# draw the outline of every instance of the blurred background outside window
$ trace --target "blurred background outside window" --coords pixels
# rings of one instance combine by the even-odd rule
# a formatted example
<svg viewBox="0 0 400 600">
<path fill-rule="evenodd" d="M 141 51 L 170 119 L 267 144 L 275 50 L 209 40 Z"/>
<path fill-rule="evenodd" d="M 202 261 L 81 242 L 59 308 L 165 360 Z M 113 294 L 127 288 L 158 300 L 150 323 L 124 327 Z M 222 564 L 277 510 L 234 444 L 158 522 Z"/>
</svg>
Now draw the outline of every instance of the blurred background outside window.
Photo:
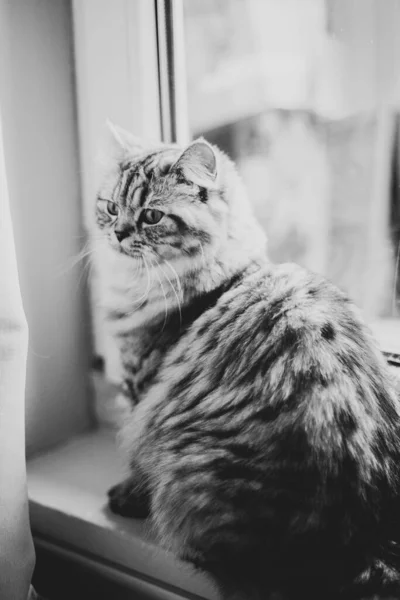
<svg viewBox="0 0 400 600">
<path fill-rule="evenodd" d="M 293 261 L 324 274 L 345 290 L 363 310 L 368 320 L 376 325 L 388 346 L 400 339 L 400 297 L 399 266 L 400 236 L 398 172 L 398 112 L 400 108 L 400 0 L 230 0 L 184 0 L 187 80 L 190 127 L 193 137 L 202 135 L 223 149 L 236 163 L 255 206 L 256 215 L 268 234 L 270 259 L 277 262 Z"/>
</svg>

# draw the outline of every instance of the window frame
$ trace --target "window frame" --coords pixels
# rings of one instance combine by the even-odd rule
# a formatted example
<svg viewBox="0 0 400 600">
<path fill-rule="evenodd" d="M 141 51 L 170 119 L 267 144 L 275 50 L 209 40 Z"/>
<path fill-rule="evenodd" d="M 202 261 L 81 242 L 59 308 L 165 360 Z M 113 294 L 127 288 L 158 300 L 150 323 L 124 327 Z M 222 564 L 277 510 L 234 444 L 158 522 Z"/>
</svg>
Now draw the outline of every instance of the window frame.
<svg viewBox="0 0 400 600">
<path fill-rule="evenodd" d="M 184 145 L 190 141 L 186 85 L 183 0 L 155 0 L 157 39 L 158 72 L 159 82 L 160 104 L 161 138 L 163 142 Z"/>
<path fill-rule="evenodd" d="M 82 212 L 84 222 L 90 229 L 95 195 L 95 165 L 92 159 L 96 152 L 103 125 L 107 118 L 145 138 L 161 138 L 165 141 L 184 143 L 188 141 L 185 80 L 182 76 L 183 52 L 176 49 L 183 48 L 183 16 L 181 0 L 135 0 L 72 0 L 76 82 L 76 95 L 81 171 Z M 159 548 L 143 522 L 123 519 L 106 513 L 107 488 L 123 478 L 124 470 L 120 463 L 114 433 L 100 423 L 100 427 L 72 437 L 69 441 L 30 459 L 27 466 L 30 519 L 35 543 L 39 551 L 48 551 L 60 557 L 65 566 L 65 577 L 68 577 L 68 564 L 81 564 L 91 572 L 145 597 L 166 600 L 216 598 L 215 593 L 207 580 Z M 106 345 L 98 319 L 92 310 L 93 344 L 95 351 L 104 354 Z M 124 91 L 112 97 L 113 89 L 102 90 L 103 80 L 124 82 Z M 105 375 L 101 374 L 94 382 L 95 394 L 109 394 Z M 107 30 L 107 42 L 104 47 L 100 19 Z M 113 357 L 106 356 L 111 364 L 109 371 L 112 380 Z"/>
<path fill-rule="evenodd" d="M 74 28 L 76 87 L 81 169 L 83 216 L 85 225 L 89 233 L 94 229 L 94 206 L 97 189 L 97 169 L 96 160 L 108 119 L 141 137 L 159 139 L 161 131 L 158 80 L 158 67 L 154 3 L 143 0 L 132 2 L 128 0 L 88 0 L 84 2 L 72 0 Z M 90 292 L 93 341 L 93 353 L 105 357 L 105 372 L 109 380 L 118 381 L 118 356 L 115 346 L 105 330 L 101 316 L 95 308 L 100 283 L 92 269 Z"/>
<path fill-rule="evenodd" d="M 133 2 L 125 0 L 72 0 L 74 25 L 77 90 L 77 105 L 82 173 L 82 195 L 85 220 L 89 224 L 95 195 L 93 163 L 100 125 L 108 117 L 138 134 L 184 144 L 190 140 L 184 72 L 183 27 L 183 0 L 137 0 Z M 123 470 L 116 458 L 115 442 L 111 432 L 100 430 L 85 434 L 28 463 L 28 476 L 32 530 L 37 545 L 61 556 L 67 562 L 79 562 L 105 578 L 117 581 L 133 591 L 144 593 L 151 597 L 169 600 L 184 598 L 216 598 L 208 582 L 158 548 L 156 542 L 141 529 L 142 525 L 106 515 L 106 486 L 122 478 Z M 105 112 L 109 90 L 102 94 L 101 80 L 109 74 L 111 82 L 122 78 L 111 66 L 118 62 L 118 52 L 125 57 L 121 69 L 125 69 L 125 94 L 118 93 L 110 115 Z M 114 14 L 115 20 L 107 36 L 106 51 L 115 58 L 103 63 L 104 54 L 100 51 L 105 40 L 91 37 L 91 27 L 103 10 L 109 15 L 108 27 Z M 102 353 L 107 345 L 101 334 L 101 328 L 94 315 L 94 342 L 96 350 Z M 94 65 L 100 66 L 102 76 L 93 84 L 89 74 Z M 104 490 L 87 475 L 91 468 L 98 471 Z M 56 476 L 66 476 L 70 484 L 70 495 L 66 488 L 65 495 Z M 134 94 L 135 86 L 141 87 L 141 94 Z M 106 456 L 111 457 L 111 464 L 102 458 Z M 112 375 L 112 366 L 107 374 Z"/>
</svg>

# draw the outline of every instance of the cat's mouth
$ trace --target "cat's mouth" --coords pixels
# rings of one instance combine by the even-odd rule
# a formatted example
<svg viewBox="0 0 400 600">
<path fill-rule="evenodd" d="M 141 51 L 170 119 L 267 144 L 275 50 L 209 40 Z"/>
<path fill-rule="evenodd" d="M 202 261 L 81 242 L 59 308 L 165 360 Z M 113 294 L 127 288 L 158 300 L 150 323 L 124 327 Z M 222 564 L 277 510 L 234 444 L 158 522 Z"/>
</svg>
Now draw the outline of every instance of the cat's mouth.
<svg viewBox="0 0 400 600">
<path fill-rule="evenodd" d="M 142 258 L 143 256 L 143 247 L 141 244 L 135 243 L 131 245 L 128 248 L 124 249 L 126 253 L 130 256 L 134 258 Z"/>
<path fill-rule="evenodd" d="M 127 256 L 136 260 L 142 260 L 143 258 L 143 253 L 141 250 L 134 248 L 121 248 L 121 251 Z"/>
<path fill-rule="evenodd" d="M 118 253 L 120 254 L 124 254 L 124 255 L 137 260 L 142 259 L 143 259 L 143 250 L 141 247 L 137 246 L 130 246 L 126 247 L 121 244 L 111 244 L 113 249 L 114 250 Z"/>
</svg>

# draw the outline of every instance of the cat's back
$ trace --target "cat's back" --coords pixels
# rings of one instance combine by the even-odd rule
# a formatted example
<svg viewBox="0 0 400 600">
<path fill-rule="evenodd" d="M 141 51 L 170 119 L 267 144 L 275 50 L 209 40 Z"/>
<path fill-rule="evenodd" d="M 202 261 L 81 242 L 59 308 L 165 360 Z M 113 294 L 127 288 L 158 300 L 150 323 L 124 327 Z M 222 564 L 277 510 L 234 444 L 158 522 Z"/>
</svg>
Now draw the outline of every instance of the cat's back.
<svg viewBox="0 0 400 600">
<path fill-rule="evenodd" d="M 157 422 L 163 427 L 181 430 L 183 423 L 195 419 L 204 420 L 208 429 L 215 421 L 220 429 L 229 417 L 246 427 L 246 418 L 254 432 L 255 422 L 276 424 L 307 420 L 320 423 L 321 436 L 332 437 L 339 428 L 340 435 L 347 434 L 362 417 L 365 429 L 373 418 L 378 422 L 384 414 L 390 414 L 396 421 L 398 415 L 384 360 L 355 307 L 339 289 L 323 278 L 295 265 L 287 264 L 253 269 L 237 278 L 217 302 L 197 319 L 168 354 L 155 386 L 150 392 L 151 404 L 157 407 Z"/>
<path fill-rule="evenodd" d="M 327 280 L 294 264 L 284 264 L 252 269 L 236 279 L 221 296 L 214 306 L 204 312 L 193 324 L 168 355 L 165 364 L 167 379 L 172 380 L 186 369 L 185 381 L 194 384 L 197 379 L 228 388 L 246 386 L 260 392 L 275 383 L 279 387 L 286 379 L 296 380 L 296 386 L 305 386 L 315 380 L 325 387 L 332 380 L 337 380 L 340 374 L 344 376 L 367 373 L 370 378 L 379 377 L 386 370 L 383 358 L 356 308 L 344 293 Z"/>
<path fill-rule="evenodd" d="M 236 280 L 220 299 L 197 319 L 167 357 L 157 382 L 139 408 L 143 443 L 138 453 L 143 466 L 158 481 L 154 511 L 158 529 L 169 544 L 185 538 L 189 549 L 204 555 L 204 565 L 215 552 L 230 564 L 238 558 L 249 557 L 249 572 L 261 573 L 274 555 L 279 569 L 313 571 L 325 563 L 329 578 L 336 560 L 354 576 L 364 555 L 379 545 L 382 534 L 375 529 L 391 500 L 390 482 L 395 480 L 399 460 L 398 439 L 399 410 L 382 358 L 352 304 L 333 284 L 294 265 L 256 269 Z M 380 481 L 379 495 L 374 486 Z"/>
</svg>

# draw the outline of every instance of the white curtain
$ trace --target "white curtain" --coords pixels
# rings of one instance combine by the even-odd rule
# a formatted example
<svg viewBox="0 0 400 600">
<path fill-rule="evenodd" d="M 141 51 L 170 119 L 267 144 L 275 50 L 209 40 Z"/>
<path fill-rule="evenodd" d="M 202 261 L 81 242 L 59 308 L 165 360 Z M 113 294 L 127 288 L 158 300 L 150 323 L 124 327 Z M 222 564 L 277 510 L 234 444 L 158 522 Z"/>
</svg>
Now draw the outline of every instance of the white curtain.
<svg viewBox="0 0 400 600">
<path fill-rule="evenodd" d="M 26 480 L 25 449 L 25 381 L 28 338 L 28 330 L 20 291 L 8 193 L 0 107 L 0 598 L 6 600 L 26 600 L 28 594 L 33 598 L 33 590 L 29 588 L 34 564 L 34 551 L 29 522 Z"/>
</svg>

